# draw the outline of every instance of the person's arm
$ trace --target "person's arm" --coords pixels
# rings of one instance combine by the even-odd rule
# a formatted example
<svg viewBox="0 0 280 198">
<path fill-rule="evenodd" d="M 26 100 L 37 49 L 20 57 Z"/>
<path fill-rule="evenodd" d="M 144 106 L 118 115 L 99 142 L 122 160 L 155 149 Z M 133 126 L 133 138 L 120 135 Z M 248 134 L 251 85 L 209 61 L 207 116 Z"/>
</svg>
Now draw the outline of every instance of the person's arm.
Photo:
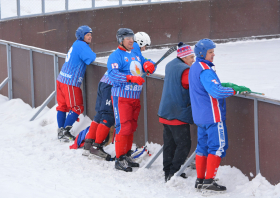
<svg viewBox="0 0 280 198">
<path fill-rule="evenodd" d="M 96 54 L 91 50 L 89 46 L 86 46 L 80 53 L 79 55 L 83 62 L 87 65 L 91 64 L 94 60 L 95 62 L 96 57 Z"/>
<path fill-rule="evenodd" d="M 118 58 L 112 57 L 110 56 L 107 63 L 108 72 L 108 76 L 110 80 L 110 81 L 118 83 L 123 83 L 127 82 L 127 77 L 126 79 L 127 74 L 125 74 L 119 71 L 119 68 L 121 64 L 120 60 L 116 59 Z"/>
<path fill-rule="evenodd" d="M 214 98 L 218 99 L 225 98 L 231 96 L 235 94 L 235 91 L 231 88 L 224 87 L 219 83 L 213 70 L 208 69 L 201 72 L 200 77 L 200 81 L 204 87 L 207 92 Z"/>
</svg>

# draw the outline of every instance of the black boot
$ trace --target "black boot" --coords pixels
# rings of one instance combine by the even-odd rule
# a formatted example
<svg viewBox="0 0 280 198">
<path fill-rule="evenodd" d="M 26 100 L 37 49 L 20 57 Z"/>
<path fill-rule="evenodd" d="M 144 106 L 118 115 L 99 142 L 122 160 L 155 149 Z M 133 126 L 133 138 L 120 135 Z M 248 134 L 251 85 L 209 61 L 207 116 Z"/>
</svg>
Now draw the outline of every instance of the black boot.
<svg viewBox="0 0 280 198">
<path fill-rule="evenodd" d="M 126 157 L 127 156 L 124 155 L 120 156 L 121 157 L 115 159 L 115 168 L 119 170 L 122 170 L 126 172 L 132 172 L 132 168 L 129 166 L 127 160 L 126 162 Z"/>
<path fill-rule="evenodd" d="M 111 155 L 110 155 L 103 150 L 103 146 L 101 146 L 101 145 L 94 142 L 93 142 L 92 146 L 90 148 L 90 153 L 89 158 L 92 158 L 92 155 L 98 156 L 105 159 L 107 161 L 111 161 Z"/>
<path fill-rule="evenodd" d="M 68 138 L 69 140 L 73 140 L 74 141 L 75 140 L 75 136 L 73 136 L 70 132 L 70 131 L 72 128 L 72 126 L 66 126 L 64 133 L 64 136 Z"/>
<path fill-rule="evenodd" d="M 199 190 L 202 188 L 203 180 L 205 179 L 201 179 L 197 178 L 195 184 L 195 189 L 196 187 L 198 191 Z"/>
<path fill-rule="evenodd" d="M 216 183 L 214 179 L 204 179 L 202 186 L 202 191 L 215 192 L 224 192 L 226 191 L 226 187 L 224 186 L 222 186 Z"/>
<path fill-rule="evenodd" d="M 134 152 L 131 150 L 130 151 L 129 150 L 125 156 L 126 157 L 126 161 L 127 161 L 129 166 L 134 167 L 139 167 L 139 163 L 135 162 L 134 158 L 130 156 L 132 155 L 131 154 Z"/>
<path fill-rule="evenodd" d="M 171 178 L 171 176 L 172 178 L 174 174 L 169 174 L 167 178 L 165 180 L 166 182 L 170 180 Z M 187 179 L 187 177 L 185 173 L 183 173 L 179 176 L 185 179 Z"/>
<path fill-rule="evenodd" d="M 90 147 L 93 145 L 91 144 L 95 141 L 92 139 L 85 139 L 84 147 L 84 151 L 82 155 L 84 156 L 88 156 L 90 153 Z"/>
</svg>

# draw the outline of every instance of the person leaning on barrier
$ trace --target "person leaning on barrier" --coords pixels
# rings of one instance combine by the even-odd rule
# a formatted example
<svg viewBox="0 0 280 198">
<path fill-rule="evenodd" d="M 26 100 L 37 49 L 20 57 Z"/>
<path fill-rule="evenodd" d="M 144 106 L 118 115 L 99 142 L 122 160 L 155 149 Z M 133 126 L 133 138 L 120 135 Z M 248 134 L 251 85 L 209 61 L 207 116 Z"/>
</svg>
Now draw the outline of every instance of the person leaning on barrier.
<svg viewBox="0 0 280 198">
<path fill-rule="evenodd" d="M 164 127 L 163 134 L 164 145 L 163 146 L 163 170 L 165 174 L 165 181 L 168 181 L 180 168 L 187 158 L 191 147 L 190 126 L 193 122 L 189 92 L 189 84 L 188 80 L 189 70 L 194 61 L 194 53 L 190 46 L 180 42 L 178 45 L 177 54 L 177 58 L 174 59 L 167 64 L 165 70 L 165 76 L 162 95 L 158 113 L 160 123 L 162 123 Z M 184 173 L 180 175 L 185 178 L 186 178 Z"/>
<path fill-rule="evenodd" d="M 133 47 L 134 39 L 134 33 L 131 29 L 125 28 L 120 28 L 117 32 L 116 36 L 119 46 L 109 57 L 107 64 L 109 79 L 114 83 L 111 91 L 114 111 L 116 127 L 115 147 L 116 155 L 115 168 L 127 172 L 132 172 L 132 167 L 139 167 L 139 164 L 135 162 L 131 155 L 131 151 L 133 140 L 133 135 L 137 128 L 137 122 L 141 107 L 139 98 L 142 90 L 142 86 L 145 81 L 141 76 L 144 72 L 152 73 L 155 71 L 154 64 L 148 61 L 142 56 L 140 56 L 131 51 Z"/>
<path fill-rule="evenodd" d="M 58 105 L 56 109 L 57 110 L 58 134 L 58 139 L 68 141 L 75 138 L 70 132 L 72 126 L 79 116 L 84 110 L 82 92 L 80 88 L 86 70 L 86 66 L 93 62 L 96 58 L 96 54 L 92 51 L 89 45 L 92 39 L 92 29 L 85 25 L 79 27 L 76 31 L 75 35 L 77 39 L 73 44 L 69 50 L 64 63 L 60 72 L 57 79 L 57 99 Z M 69 112 L 67 116 L 66 118 L 66 112 Z"/>
<path fill-rule="evenodd" d="M 226 103 L 225 98 L 237 94 L 238 92 L 231 88 L 223 87 L 216 73 L 212 68 L 214 66 L 213 62 L 215 54 L 214 53 L 214 48 L 216 48 L 216 44 L 211 39 L 201 39 L 195 46 L 194 50 L 196 57 L 196 61 L 192 66 L 189 75 L 190 94 L 194 123 L 198 126 L 197 133 L 197 139 L 198 141 L 196 151 L 196 163 L 197 179 L 195 183 L 195 188 L 200 189 L 205 192 L 209 191 L 213 192 L 218 191 L 225 191 L 227 188 L 216 183 L 214 179 L 220 164 L 221 158 L 225 157 L 228 146 L 228 140 L 226 122 L 225 124 L 226 116 Z"/>
</svg>

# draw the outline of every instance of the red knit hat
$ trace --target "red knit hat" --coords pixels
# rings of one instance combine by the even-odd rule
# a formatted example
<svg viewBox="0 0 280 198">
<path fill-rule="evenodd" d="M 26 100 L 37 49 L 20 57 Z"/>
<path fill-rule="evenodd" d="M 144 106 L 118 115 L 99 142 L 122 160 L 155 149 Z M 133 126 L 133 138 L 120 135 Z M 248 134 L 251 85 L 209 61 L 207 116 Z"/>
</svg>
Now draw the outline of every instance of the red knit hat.
<svg viewBox="0 0 280 198">
<path fill-rule="evenodd" d="M 187 45 L 182 42 L 181 41 L 178 45 L 177 53 L 177 57 L 182 58 L 186 57 L 192 54 L 194 54 L 194 52 L 189 45 Z"/>
</svg>

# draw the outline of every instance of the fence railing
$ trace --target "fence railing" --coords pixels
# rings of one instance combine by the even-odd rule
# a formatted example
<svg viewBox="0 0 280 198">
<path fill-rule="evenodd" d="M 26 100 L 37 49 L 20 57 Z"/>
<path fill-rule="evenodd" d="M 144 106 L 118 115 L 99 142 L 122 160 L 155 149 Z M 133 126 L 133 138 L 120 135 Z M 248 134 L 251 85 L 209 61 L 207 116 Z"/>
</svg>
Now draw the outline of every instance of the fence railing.
<svg viewBox="0 0 280 198">
<path fill-rule="evenodd" d="M 102 1 L 93 0 L 83 1 L 59 0 L 54 1 L 56 2 L 45 0 L 34 0 L 34 4 L 29 0 L 29 4 L 25 4 L 26 0 L 2 0 L 2 4 L 0 0 L 0 20 L 5 20 L 24 17 L 37 16 L 48 14 L 61 13 L 66 12 L 77 11 L 90 10 L 98 8 L 109 7 L 129 6 L 134 5 L 139 5 L 157 3 L 183 2 L 186 1 L 196 1 L 194 0 L 120 0 Z M 17 10 L 13 11 L 10 10 Z"/>
</svg>

